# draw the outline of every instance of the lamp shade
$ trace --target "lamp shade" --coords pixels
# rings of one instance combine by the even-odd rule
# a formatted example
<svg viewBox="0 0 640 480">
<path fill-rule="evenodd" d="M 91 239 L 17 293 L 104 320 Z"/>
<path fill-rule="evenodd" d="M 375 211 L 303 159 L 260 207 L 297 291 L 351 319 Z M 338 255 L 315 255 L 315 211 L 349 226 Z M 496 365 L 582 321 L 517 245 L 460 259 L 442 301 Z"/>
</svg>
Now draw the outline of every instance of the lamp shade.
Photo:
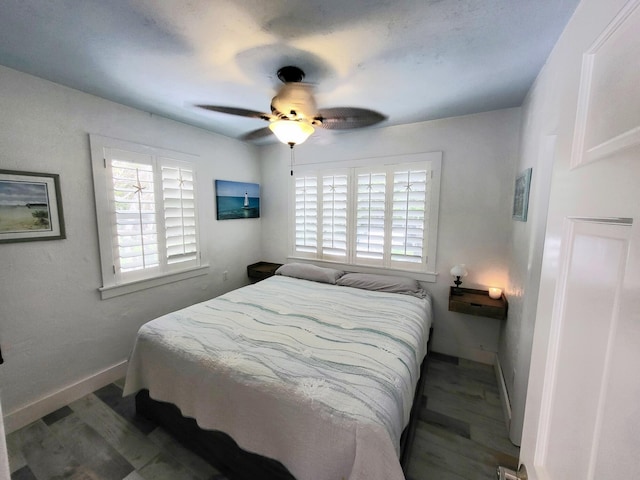
<svg viewBox="0 0 640 480">
<path fill-rule="evenodd" d="M 315 130 L 313 126 L 306 122 L 289 120 L 278 120 L 269 124 L 270 129 L 282 143 L 290 145 L 298 145 L 304 142 Z"/>
<path fill-rule="evenodd" d="M 468 273 L 466 269 L 465 264 L 458 264 L 460 265 L 456 265 L 451 269 L 450 273 L 452 276 L 459 277 L 463 277 L 467 276 L 467 272 Z"/>
</svg>

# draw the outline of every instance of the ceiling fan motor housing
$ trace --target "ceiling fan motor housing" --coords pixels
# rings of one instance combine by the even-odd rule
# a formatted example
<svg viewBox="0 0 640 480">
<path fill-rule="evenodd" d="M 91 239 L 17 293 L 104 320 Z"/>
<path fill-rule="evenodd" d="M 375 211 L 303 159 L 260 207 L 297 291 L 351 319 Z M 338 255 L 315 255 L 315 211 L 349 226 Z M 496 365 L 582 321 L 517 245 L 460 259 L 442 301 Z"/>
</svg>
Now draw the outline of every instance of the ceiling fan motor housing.
<svg viewBox="0 0 640 480">
<path fill-rule="evenodd" d="M 304 79 L 305 75 L 303 71 L 299 67 L 293 66 L 286 66 L 281 68 L 277 71 L 277 75 L 280 80 L 284 83 L 296 82 L 300 82 Z"/>
<path fill-rule="evenodd" d="M 275 97 L 273 97 L 271 104 L 271 109 L 274 115 L 291 120 L 307 120 L 311 122 L 317 114 L 317 108 L 313 93 L 313 86 L 308 84 L 300 83 L 288 83 L 283 86 Z"/>
</svg>

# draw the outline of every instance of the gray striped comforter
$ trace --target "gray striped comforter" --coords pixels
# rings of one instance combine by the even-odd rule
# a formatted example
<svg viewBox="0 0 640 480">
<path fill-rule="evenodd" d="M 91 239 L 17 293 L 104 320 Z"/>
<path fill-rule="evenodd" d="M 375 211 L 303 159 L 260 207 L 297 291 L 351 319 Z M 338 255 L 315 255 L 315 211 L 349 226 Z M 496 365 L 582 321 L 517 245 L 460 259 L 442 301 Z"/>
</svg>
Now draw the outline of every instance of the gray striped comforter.
<svg viewBox="0 0 640 480">
<path fill-rule="evenodd" d="M 403 480 L 397 456 L 401 432 L 407 424 L 420 364 L 425 355 L 431 316 L 430 298 L 421 299 L 406 295 L 374 292 L 277 276 L 156 319 L 141 327 L 131 356 L 124 392 L 126 396 L 146 387 L 154 399 L 171 402 L 178 406 L 184 415 L 196 418 L 202 428 L 221 430 L 228 433 L 244 448 L 279 460 L 300 480 Z"/>
</svg>

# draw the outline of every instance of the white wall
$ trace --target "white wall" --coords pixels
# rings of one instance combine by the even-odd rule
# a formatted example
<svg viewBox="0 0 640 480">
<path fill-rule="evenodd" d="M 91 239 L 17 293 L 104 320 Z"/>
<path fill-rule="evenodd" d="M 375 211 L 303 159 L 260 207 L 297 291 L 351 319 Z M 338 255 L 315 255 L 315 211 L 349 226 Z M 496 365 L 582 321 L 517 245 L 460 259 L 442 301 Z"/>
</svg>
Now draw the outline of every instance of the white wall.
<svg viewBox="0 0 640 480">
<path fill-rule="evenodd" d="M 469 271 L 463 287 L 507 286 L 507 256 L 511 225 L 511 205 L 513 194 L 514 166 L 518 152 L 520 109 L 509 109 L 486 113 L 407 125 L 365 130 L 335 135 L 330 143 L 312 138 L 295 149 L 295 163 L 311 163 L 437 151 L 443 152 L 437 263 L 438 282 L 425 284 L 435 297 L 435 331 L 433 339 L 433 350 L 491 364 L 497 351 L 501 321 L 487 318 L 448 312 L 448 290 L 453 281 L 449 271 L 454 264 L 465 263 Z M 287 226 L 290 151 L 286 145 L 279 144 L 261 147 L 263 209 L 263 225 L 262 236 L 264 261 L 285 262 L 289 253 Z"/>
<path fill-rule="evenodd" d="M 537 299 L 540 275 L 552 169 L 555 154 L 556 140 L 552 124 L 538 125 L 539 120 L 530 107 L 531 102 L 537 95 L 538 86 L 536 83 L 529 93 L 527 99 L 523 105 L 522 134 L 520 152 L 514 176 L 528 168 L 532 168 L 532 175 L 527 222 L 513 222 L 509 243 L 509 281 L 506 292 L 510 300 L 509 321 L 502 324 L 498 354 L 498 358 L 509 396 L 511 412 L 510 438 L 515 444 L 519 445 L 523 419 Z M 535 135 L 530 134 L 532 129 L 536 131 Z"/>
<path fill-rule="evenodd" d="M 162 314 L 211 297 L 247 283 L 246 265 L 261 259 L 261 219 L 216 221 L 213 180 L 218 179 L 260 182 L 260 171 L 256 147 L 192 127 L 129 108 L 0 66 L 0 169 L 54 173 L 59 173 L 67 236 L 65 240 L 0 244 L 0 342 L 5 363 L 0 368 L 4 413 L 8 417 L 7 430 L 14 429 L 33 415 L 62 405 L 65 389 L 77 396 L 83 392 L 77 385 L 114 366 L 122 366 L 129 354 L 136 331 L 142 323 Z M 204 276 L 102 301 L 98 295 L 101 279 L 89 145 L 89 132 L 198 155 L 198 187 L 201 242 L 205 258 L 210 263 L 210 273 Z M 230 273 L 227 282 L 221 280 L 224 269 Z"/>
</svg>

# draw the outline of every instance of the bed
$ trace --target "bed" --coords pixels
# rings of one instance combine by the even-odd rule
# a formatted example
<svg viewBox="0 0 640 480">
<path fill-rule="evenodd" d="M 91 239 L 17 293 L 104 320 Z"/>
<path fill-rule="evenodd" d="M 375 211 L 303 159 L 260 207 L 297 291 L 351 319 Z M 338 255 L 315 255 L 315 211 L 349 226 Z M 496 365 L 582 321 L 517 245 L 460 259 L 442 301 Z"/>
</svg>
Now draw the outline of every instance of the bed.
<svg viewBox="0 0 640 480">
<path fill-rule="evenodd" d="M 380 282 L 380 277 L 314 269 L 311 275 L 305 265 L 301 275 L 295 265 L 284 265 L 281 274 L 156 319 L 141 326 L 132 350 L 123 395 L 137 394 L 137 408 L 158 420 L 176 413 L 190 422 L 197 432 L 210 432 L 249 455 L 270 459 L 257 470 L 278 469 L 273 478 L 293 478 L 300 480 L 404 480 L 401 460 L 409 423 L 420 389 L 419 383 L 431 325 L 431 298 L 414 282 L 399 286 L 393 282 Z M 187 433 L 196 446 L 202 446 L 195 434 Z M 246 457 L 238 457 L 237 462 L 248 461 Z"/>
</svg>

